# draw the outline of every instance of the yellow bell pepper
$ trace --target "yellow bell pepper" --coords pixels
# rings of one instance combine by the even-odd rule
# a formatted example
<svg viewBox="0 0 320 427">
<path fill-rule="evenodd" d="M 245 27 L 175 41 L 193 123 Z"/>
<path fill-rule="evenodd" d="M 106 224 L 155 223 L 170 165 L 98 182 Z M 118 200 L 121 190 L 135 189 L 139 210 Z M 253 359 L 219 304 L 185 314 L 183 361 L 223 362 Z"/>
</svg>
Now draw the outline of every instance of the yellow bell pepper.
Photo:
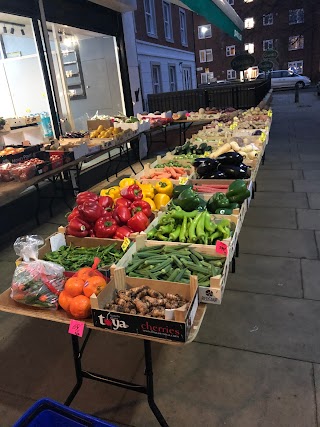
<svg viewBox="0 0 320 427">
<path fill-rule="evenodd" d="M 143 200 L 147 202 L 148 203 L 149 203 L 150 206 L 152 211 L 155 211 L 157 209 L 155 204 L 153 200 L 152 199 L 147 197 L 143 197 L 142 201 Z"/>
<path fill-rule="evenodd" d="M 136 180 L 132 178 L 125 178 L 121 180 L 119 184 L 120 189 L 133 185 L 136 183 Z"/>
<path fill-rule="evenodd" d="M 120 194 L 120 187 L 118 186 L 114 186 L 106 189 L 102 189 L 100 192 L 100 196 L 108 196 L 112 198 L 114 200 L 117 198 L 121 197 Z"/>
<path fill-rule="evenodd" d="M 166 206 L 169 202 L 171 200 L 169 196 L 167 194 L 163 194 L 159 193 L 155 195 L 154 200 L 155 205 L 158 211 L 160 208 Z"/>
<path fill-rule="evenodd" d="M 143 197 L 153 199 L 155 194 L 154 188 L 152 184 L 139 184 L 139 187 L 142 189 Z"/>
<path fill-rule="evenodd" d="M 163 178 L 156 184 L 155 188 L 157 193 L 169 195 L 167 196 L 171 197 L 173 193 L 173 184 L 170 179 L 164 178 Z"/>
</svg>

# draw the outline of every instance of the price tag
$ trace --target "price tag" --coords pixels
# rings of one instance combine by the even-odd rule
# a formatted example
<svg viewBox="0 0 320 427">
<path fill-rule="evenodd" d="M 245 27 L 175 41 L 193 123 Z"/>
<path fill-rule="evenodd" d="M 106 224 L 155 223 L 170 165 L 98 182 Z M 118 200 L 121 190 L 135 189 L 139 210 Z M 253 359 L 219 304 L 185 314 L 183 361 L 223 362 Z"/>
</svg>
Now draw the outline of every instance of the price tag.
<svg viewBox="0 0 320 427">
<path fill-rule="evenodd" d="M 63 233 L 57 233 L 50 237 L 50 243 L 52 252 L 59 250 L 60 247 L 66 245 L 66 241 L 65 236 Z"/>
<path fill-rule="evenodd" d="M 76 320 L 72 319 L 70 322 L 68 333 L 74 335 L 79 336 L 77 337 L 82 337 L 83 335 L 85 324 L 86 323 Z"/>
<path fill-rule="evenodd" d="M 188 180 L 188 177 L 186 177 L 180 176 L 179 179 L 179 185 L 185 185 Z"/>
<path fill-rule="evenodd" d="M 272 110 L 268 110 L 268 114 L 267 112 L 268 117 L 272 117 L 273 113 L 272 114 Z"/>
<path fill-rule="evenodd" d="M 261 140 L 259 141 L 265 142 L 266 138 L 266 135 L 263 131 L 262 133 L 259 139 Z"/>
<path fill-rule="evenodd" d="M 204 154 L 205 157 L 210 157 L 211 152 L 207 151 L 205 151 Z"/>
<path fill-rule="evenodd" d="M 223 255 L 227 256 L 228 254 L 228 246 L 224 243 L 218 240 L 216 242 L 216 252 Z"/>
<path fill-rule="evenodd" d="M 125 252 L 130 244 L 131 242 L 129 238 L 125 237 L 123 242 L 121 246 L 122 250 Z"/>
</svg>

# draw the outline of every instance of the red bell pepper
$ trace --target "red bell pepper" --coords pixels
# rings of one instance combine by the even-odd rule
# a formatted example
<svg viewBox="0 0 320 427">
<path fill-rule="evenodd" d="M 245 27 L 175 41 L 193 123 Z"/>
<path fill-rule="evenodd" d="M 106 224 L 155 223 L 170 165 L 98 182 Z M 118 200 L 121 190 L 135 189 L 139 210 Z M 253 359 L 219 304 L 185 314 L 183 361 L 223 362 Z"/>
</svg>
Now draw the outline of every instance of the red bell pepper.
<svg viewBox="0 0 320 427">
<path fill-rule="evenodd" d="M 90 225 L 85 221 L 78 217 L 77 218 L 73 218 L 69 223 L 67 227 L 67 234 L 78 237 L 86 237 L 89 235 L 90 229 Z"/>
<path fill-rule="evenodd" d="M 114 212 L 107 210 L 106 209 L 101 217 L 103 217 L 107 219 L 111 219 L 112 217 L 112 213 Z"/>
<path fill-rule="evenodd" d="M 122 240 L 126 237 L 129 237 L 133 232 L 134 231 L 130 228 L 126 226 L 121 226 L 120 228 L 119 226 L 114 236 L 115 239 L 118 239 Z"/>
<path fill-rule="evenodd" d="M 132 202 L 129 200 L 125 198 L 119 198 L 117 199 L 116 199 L 115 203 L 115 207 L 122 206 L 124 206 L 128 208 L 130 207 Z"/>
<path fill-rule="evenodd" d="M 88 201 L 98 201 L 99 198 L 97 194 L 94 193 L 89 191 L 84 191 L 86 192 L 82 192 L 77 195 L 76 200 L 77 205 L 80 205 Z"/>
<path fill-rule="evenodd" d="M 149 220 L 147 216 L 141 211 L 135 214 L 128 220 L 127 224 L 132 230 L 136 232 L 140 232 L 145 230 L 149 224 Z"/>
<path fill-rule="evenodd" d="M 115 208 L 112 214 L 112 217 L 115 219 L 119 226 L 120 225 L 125 225 L 131 217 L 131 215 L 130 211 L 127 207 L 123 206 L 119 206 Z"/>
<path fill-rule="evenodd" d="M 99 196 L 99 200 L 98 201 L 99 205 L 103 207 L 104 210 L 111 210 L 113 206 L 113 199 L 111 197 L 107 196 Z"/>
<path fill-rule="evenodd" d="M 112 238 L 115 234 L 118 228 L 118 226 L 115 220 L 111 218 L 112 219 L 107 219 L 103 217 L 99 219 L 98 219 L 95 224 L 94 229 L 96 237 L 101 238 Z"/>
<path fill-rule="evenodd" d="M 75 207 L 71 212 L 67 217 L 67 221 L 69 222 L 73 219 L 81 216 L 80 211 L 79 213 L 78 207 Z"/>
<path fill-rule="evenodd" d="M 142 211 L 148 218 L 150 217 L 152 212 L 151 207 L 149 203 L 143 200 L 138 200 L 140 201 L 134 201 L 130 208 L 132 216 L 133 215 L 138 212 Z"/>
<path fill-rule="evenodd" d="M 138 185 L 134 184 L 132 185 L 131 185 L 122 189 L 120 193 L 122 197 L 123 197 L 131 201 L 141 200 L 143 196 L 142 190 Z"/>
<path fill-rule="evenodd" d="M 92 223 L 99 219 L 104 213 L 105 212 L 103 208 L 97 201 L 93 202 L 94 201 L 88 201 L 78 206 L 79 211 L 84 219 L 89 222 Z"/>
</svg>

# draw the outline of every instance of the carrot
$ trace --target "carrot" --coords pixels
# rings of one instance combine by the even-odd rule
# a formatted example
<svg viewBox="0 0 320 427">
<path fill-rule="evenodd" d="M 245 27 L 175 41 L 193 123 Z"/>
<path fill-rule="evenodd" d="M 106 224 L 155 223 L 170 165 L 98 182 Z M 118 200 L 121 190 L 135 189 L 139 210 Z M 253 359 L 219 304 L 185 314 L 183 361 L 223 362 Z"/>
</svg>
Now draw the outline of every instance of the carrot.
<svg viewBox="0 0 320 427">
<path fill-rule="evenodd" d="M 174 167 L 172 168 L 176 171 L 175 172 L 183 174 L 185 173 L 185 168 L 181 167 Z"/>
<path fill-rule="evenodd" d="M 171 175 L 173 179 L 177 179 L 179 176 L 178 172 L 177 174 L 173 167 L 171 167 L 167 169 L 171 170 L 170 171 Z"/>
</svg>

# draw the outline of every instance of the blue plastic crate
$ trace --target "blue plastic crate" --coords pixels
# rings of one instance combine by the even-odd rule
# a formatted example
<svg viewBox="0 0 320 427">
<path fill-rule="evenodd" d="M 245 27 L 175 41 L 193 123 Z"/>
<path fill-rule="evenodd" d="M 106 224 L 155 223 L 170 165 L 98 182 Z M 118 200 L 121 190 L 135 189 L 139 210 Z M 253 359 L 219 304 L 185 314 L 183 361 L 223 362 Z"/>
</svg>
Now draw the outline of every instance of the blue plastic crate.
<svg viewBox="0 0 320 427">
<path fill-rule="evenodd" d="M 49 399 L 42 399 L 37 402 L 15 423 L 13 427 L 116 427 L 114 425 L 69 408 Z"/>
</svg>

